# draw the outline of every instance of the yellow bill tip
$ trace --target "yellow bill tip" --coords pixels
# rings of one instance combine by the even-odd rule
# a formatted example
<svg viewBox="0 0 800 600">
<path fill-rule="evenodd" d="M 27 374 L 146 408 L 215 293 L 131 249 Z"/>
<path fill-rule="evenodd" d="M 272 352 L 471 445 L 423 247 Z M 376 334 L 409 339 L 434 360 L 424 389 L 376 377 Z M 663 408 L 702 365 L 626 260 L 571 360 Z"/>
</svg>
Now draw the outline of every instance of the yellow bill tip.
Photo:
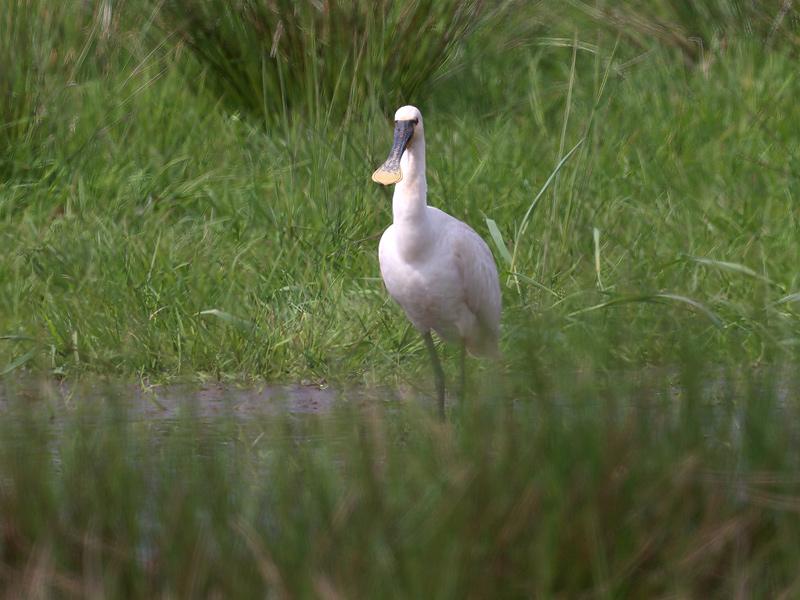
<svg viewBox="0 0 800 600">
<path fill-rule="evenodd" d="M 395 171 L 390 171 L 381 167 L 372 174 L 372 180 L 383 185 L 392 185 L 402 180 L 402 173 L 399 169 Z"/>
</svg>

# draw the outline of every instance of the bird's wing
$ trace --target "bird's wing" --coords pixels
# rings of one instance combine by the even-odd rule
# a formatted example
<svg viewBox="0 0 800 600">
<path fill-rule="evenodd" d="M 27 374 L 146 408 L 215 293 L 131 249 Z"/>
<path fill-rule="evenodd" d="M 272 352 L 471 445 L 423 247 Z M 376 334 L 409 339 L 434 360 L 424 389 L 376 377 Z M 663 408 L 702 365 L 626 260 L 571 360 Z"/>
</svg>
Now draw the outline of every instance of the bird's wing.
<svg viewBox="0 0 800 600">
<path fill-rule="evenodd" d="M 499 335 L 499 326 L 501 307 L 501 297 L 497 270 L 493 256 L 485 241 L 470 227 L 462 222 L 458 221 L 458 231 L 454 238 L 454 247 L 456 263 L 462 278 L 464 298 L 467 305 L 485 328 L 495 336 Z"/>
</svg>

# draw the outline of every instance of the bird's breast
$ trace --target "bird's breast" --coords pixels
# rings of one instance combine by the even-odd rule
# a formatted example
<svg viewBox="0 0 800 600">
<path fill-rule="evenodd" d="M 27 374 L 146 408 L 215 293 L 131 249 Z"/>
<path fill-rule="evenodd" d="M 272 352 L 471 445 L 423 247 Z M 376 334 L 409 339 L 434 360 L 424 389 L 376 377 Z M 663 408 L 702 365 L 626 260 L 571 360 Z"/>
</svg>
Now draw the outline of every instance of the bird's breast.
<svg viewBox="0 0 800 600">
<path fill-rule="evenodd" d="M 404 252 L 395 231 L 390 228 L 383 236 L 379 249 L 379 255 L 382 278 L 389 294 L 404 310 L 414 325 L 423 330 L 440 328 L 451 320 L 456 320 L 463 307 L 463 296 L 459 275 L 452 262 L 435 253 L 424 253 Z"/>
</svg>

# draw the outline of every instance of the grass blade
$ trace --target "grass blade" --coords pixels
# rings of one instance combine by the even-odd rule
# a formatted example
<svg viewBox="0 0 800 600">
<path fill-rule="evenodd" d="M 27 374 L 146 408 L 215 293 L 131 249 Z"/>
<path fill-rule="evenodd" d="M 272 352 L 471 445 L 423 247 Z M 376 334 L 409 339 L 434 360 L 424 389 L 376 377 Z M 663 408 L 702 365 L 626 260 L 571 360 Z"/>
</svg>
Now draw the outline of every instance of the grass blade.
<svg viewBox="0 0 800 600">
<path fill-rule="evenodd" d="M 215 317 L 228 324 L 245 331 L 251 331 L 256 329 L 256 324 L 252 322 L 222 310 L 216 309 L 209 309 L 198 312 L 199 315 L 209 315 Z"/>
<path fill-rule="evenodd" d="M 579 140 L 561 159 L 551 173 L 534 199 L 523 217 L 522 221 L 515 238 L 511 264 L 512 270 L 515 264 L 519 242 L 527 227 L 530 218 L 534 210 L 545 192 L 554 180 L 561 169 L 580 146 L 587 139 L 584 137 Z"/>
<path fill-rule="evenodd" d="M 648 294 L 615 298 L 609 301 L 574 311 L 567 316 L 571 317 L 618 305 L 641 302 L 660 303 L 666 300 L 682 303 L 691 307 L 701 314 L 708 318 L 716 327 L 723 328 L 723 323 L 720 317 L 703 304 L 695 300 L 685 296 L 669 293 L 658 293 L 656 294 Z"/>
<path fill-rule="evenodd" d="M 702 257 L 687 256 L 687 258 L 693 262 L 703 265 L 715 267 L 724 270 L 749 276 L 774 286 L 782 288 L 782 286 L 763 275 L 744 265 L 738 263 L 723 261 Z"/>
<path fill-rule="evenodd" d="M 36 347 L 30 350 L 11 362 L 3 368 L 0 372 L 0 376 L 6 375 L 29 362 L 38 352 L 40 348 Z"/>
<path fill-rule="evenodd" d="M 788 303 L 800 302 L 800 292 L 796 292 L 785 296 L 775 302 L 774 304 L 777 305 Z"/>
<path fill-rule="evenodd" d="M 491 237 L 500 254 L 507 264 L 511 267 L 512 261 L 512 257 L 502 237 L 502 235 L 495 221 L 487 217 L 486 221 L 489 231 Z"/>
<path fill-rule="evenodd" d="M 13 334 L 8 334 L 4 335 L 0 335 L 0 340 L 13 341 L 35 341 L 35 339 L 29 336 Z"/>
</svg>

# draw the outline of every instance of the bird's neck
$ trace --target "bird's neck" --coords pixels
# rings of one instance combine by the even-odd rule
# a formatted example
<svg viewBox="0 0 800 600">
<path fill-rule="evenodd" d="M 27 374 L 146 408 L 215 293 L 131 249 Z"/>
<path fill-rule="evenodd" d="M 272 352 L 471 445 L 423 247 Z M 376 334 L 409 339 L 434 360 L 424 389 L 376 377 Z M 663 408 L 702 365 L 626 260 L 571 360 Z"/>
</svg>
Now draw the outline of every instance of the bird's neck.
<svg viewBox="0 0 800 600">
<path fill-rule="evenodd" d="M 425 147 L 424 138 L 420 137 L 411 144 L 402 155 L 400 165 L 403 179 L 395 185 L 393 197 L 393 219 L 395 224 L 407 224 L 411 225 L 418 224 L 424 220 L 425 216 L 427 190 L 425 156 Z"/>
</svg>

